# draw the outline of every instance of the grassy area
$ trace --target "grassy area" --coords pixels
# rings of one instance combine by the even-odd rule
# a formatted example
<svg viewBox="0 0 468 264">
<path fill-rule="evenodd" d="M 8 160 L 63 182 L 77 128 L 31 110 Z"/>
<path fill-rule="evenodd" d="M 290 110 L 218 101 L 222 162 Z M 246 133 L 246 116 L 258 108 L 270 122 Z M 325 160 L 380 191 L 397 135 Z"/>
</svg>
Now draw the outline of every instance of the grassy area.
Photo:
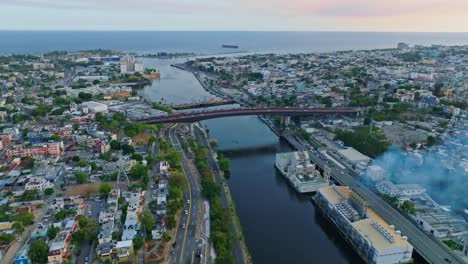
<svg viewBox="0 0 468 264">
<path fill-rule="evenodd" d="M 229 210 L 224 209 L 221 202 L 221 189 L 215 182 L 213 173 L 209 168 L 207 161 L 208 150 L 206 148 L 199 146 L 192 140 L 189 141 L 190 145 L 195 155 L 195 164 L 197 168 L 202 176 L 202 194 L 210 201 L 210 217 L 211 219 L 210 224 L 213 243 L 217 254 L 216 263 L 230 264 L 235 262 L 234 256 L 232 252 L 232 244 L 233 234 L 231 234 L 229 226 L 232 220 L 232 216 Z"/>
<path fill-rule="evenodd" d="M 454 241 L 452 240 L 443 240 L 442 242 L 450 248 L 450 249 L 455 250 L 462 250 L 463 248 L 463 247 Z"/>
</svg>

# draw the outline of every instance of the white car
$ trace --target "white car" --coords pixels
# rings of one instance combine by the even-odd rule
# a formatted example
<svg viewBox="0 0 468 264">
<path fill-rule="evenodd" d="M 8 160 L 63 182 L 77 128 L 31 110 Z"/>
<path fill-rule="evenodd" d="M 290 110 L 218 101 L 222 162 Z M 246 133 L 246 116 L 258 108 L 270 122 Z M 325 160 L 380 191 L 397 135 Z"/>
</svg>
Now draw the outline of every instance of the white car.
<svg viewBox="0 0 468 264">
<path fill-rule="evenodd" d="M 184 213 L 186 215 L 188 215 L 188 210 L 185 210 Z"/>
<path fill-rule="evenodd" d="M 187 204 L 190 204 L 190 200 L 187 200 Z"/>
</svg>

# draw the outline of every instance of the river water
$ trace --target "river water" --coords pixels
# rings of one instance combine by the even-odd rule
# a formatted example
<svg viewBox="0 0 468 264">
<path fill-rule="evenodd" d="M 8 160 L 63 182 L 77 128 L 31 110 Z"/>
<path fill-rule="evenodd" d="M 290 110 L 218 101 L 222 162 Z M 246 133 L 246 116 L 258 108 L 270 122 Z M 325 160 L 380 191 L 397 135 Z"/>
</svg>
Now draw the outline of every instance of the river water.
<svg viewBox="0 0 468 264">
<path fill-rule="evenodd" d="M 255 116 L 246 116 L 215 119 L 202 122 L 209 130 L 210 137 L 217 140 L 219 147 L 231 161 L 231 176 L 228 181 L 231 192 L 241 223 L 246 241 L 254 263 L 362 263 L 360 259 L 341 237 L 327 219 L 323 218 L 320 213 L 313 205 L 308 197 L 297 195 L 284 179 L 276 172 L 274 165 L 276 153 L 291 151 L 290 147 L 276 136 L 268 127 Z M 180 59 L 174 60 L 144 59 L 145 66 L 157 68 L 161 71 L 161 80 L 155 82 L 142 90 L 140 94 L 152 100 L 178 104 L 203 100 L 214 97 L 204 90 L 191 73 L 170 67 L 170 64 L 184 61 Z"/>
</svg>

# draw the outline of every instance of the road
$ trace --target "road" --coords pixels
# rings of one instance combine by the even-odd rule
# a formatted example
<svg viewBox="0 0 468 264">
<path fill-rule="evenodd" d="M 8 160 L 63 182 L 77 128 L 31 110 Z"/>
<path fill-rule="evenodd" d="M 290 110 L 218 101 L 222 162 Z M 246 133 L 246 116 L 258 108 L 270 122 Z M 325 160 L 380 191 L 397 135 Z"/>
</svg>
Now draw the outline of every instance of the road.
<svg viewBox="0 0 468 264">
<path fill-rule="evenodd" d="M 196 172 L 190 164 L 180 143 L 180 138 L 177 136 L 178 130 L 174 128 L 178 126 L 173 126 L 169 129 L 168 134 L 169 138 L 175 150 L 182 154 L 181 165 L 184 173 L 187 179 L 187 189 L 184 193 L 184 198 L 188 201 L 183 209 L 179 223 L 178 230 L 176 237 L 176 244 L 173 257 L 170 259 L 170 263 L 193 263 L 195 259 L 195 254 L 198 248 L 197 233 L 198 220 L 203 218 L 200 216 L 201 196 L 201 191 L 199 181 L 199 177 Z M 185 214 L 185 210 L 187 210 L 187 215 Z"/>
<path fill-rule="evenodd" d="M 97 201 L 92 198 L 85 200 L 86 205 L 86 209 L 84 213 L 84 217 L 93 218 L 98 222 L 99 212 L 105 210 L 105 200 Z M 91 241 L 82 241 L 80 244 L 80 251 L 81 251 L 80 255 L 76 257 L 76 263 L 85 263 L 85 258 L 88 257 L 89 261 L 87 262 L 92 263 L 95 256 L 94 250 L 96 245 L 96 240 Z"/>
<path fill-rule="evenodd" d="M 230 204 L 227 195 L 223 186 L 223 181 L 220 169 L 219 168 L 217 162 L 214 158 L 210 148 L 209 143 L 205 135 L 202 130 L 198 125 L 194 125 L 195 133 L 198 142 L 202 144 L 208 151 L 207 160 L 208 164 L 214 175 L 216 183 L 220 187 L 221 191 L 221 201 L 223 208 L 230 210 Z M 244 255 L 247 256 L 247 253 L 242 250 L 243 248 L 239 239 L 234 239 L 234 249 L 233 253 L 237 263 L 245 263 L 244 259 Z M 243 231 L 237 229 L 237 227 L 234 221 L 236 221 L 234 218 L 230 223 L 230 230 L 232 237 L 236 238 L 240 237 L 239 233 Z"/>
<path fill-rule="evenodd" d="M 348 187 L 357 193 L 368 202 L 368 205 L 373 209 L 390 224 L 394 225 L 403 235 L 408 237 L 408 241 L 412 244 L 417 252 L 430 263 L 438 264 L 443 263 L 465 263 L 460 259 L 446 247 L 434 238 L 430 237 L 392 207 L 388 203 L 384 201 L 377 195 L 362 184 L 349 173 L 349 170 L 344 170 L 337 168 L 333 163 L 327 163 L 321 159 L 313 152 L 309 150 L 309 155 L 312 161 L 322 168 L 328 165 L 332 177 L 341 184 Z M 294 146 L 297 150 L 308 150 L 305 145 L 290 137 L 286 137 Z"/>
</svg>

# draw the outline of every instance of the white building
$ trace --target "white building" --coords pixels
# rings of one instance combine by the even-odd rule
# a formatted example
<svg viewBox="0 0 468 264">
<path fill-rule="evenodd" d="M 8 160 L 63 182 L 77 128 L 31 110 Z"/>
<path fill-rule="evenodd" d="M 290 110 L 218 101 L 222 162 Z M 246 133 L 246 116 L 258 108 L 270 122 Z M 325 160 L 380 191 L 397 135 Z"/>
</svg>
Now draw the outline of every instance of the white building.
<svg viewBox="0 0 468 264">
<path fill-rule="evenodd" d="M 52 184 L 45 179 L 43 178 L 35 177 L 31 177 L 25 186 L 25 190 L 37 190 L 42 191 L 52 186 Z"/>
<path fill-rule="evenodd" d="M 364 162 L 367 163 L 371 161 L 372 159 L 369 157 L 361 153 L 355 149 L 351 147 L 349 147 L 345 149 L 341 149 L 337 151 L 340 156 L 341 156 L 350 163 L 352 164 L 356 164 L 360 162 Z"/>
<path fill-rule="evenodd" d="M 348 241 L 352 241 L 352 245 L 359 255 L 364 259 L 366 263 L 381 264 L 406 263 L 411 261 L 413 246 L 407 241 L 407 237 L 386 222 L 371 209 L 367 207 L 367 202 L 354 193 L 345 186 L 333 186 L 322 187 L 318 190 L 315 201 L 322 210 L 326 216 L 332 220 Z"/>
<path fill-rule="evenodd" d="M 90 111 L 94 113 L 101 112 L 106 113 L 108 110 L 108 106 L 105 104 L 104 104 L 97 102 L 93 101 L 89 101 L 87 102 L 83 102 L 82 105 L 83 108 L 88 108 L 89 110 Z"/>
<path fill-rule="evenodd" d="M 409 197 L 421 195 L 425 193 L 426 189 L 421 186 L 417 184 L 395 184 L 389 181 L 382 181 L 375 185 L 376 186 L 379 192 L 395 197 Z"/>
</svg>

